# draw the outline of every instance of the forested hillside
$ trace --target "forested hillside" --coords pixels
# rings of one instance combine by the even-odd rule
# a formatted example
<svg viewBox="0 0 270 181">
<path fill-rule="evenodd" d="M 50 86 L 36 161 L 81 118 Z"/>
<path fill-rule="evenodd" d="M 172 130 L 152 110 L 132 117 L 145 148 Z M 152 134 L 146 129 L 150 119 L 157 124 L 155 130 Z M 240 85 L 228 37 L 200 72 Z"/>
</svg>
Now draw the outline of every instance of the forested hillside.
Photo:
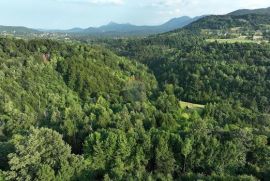
<svg viewBox="0 0 270 181">
<path fill-rule="evenodd" d="M 203 35 L 209 39 L 238 39 L 239 42 L 250 40 L 257 41 L 269 41 L 270 34 L 269 31 L 270 23 L 270 18 L 268 14 L 256 14 L 250 13 L 252 14 L 234 15 L 222 15 L 218 16 L 212 15 L 213 16 L 208 16 L 187 26 L 186 29 L 187 29 L 197 34 Z"/>
<path fill-rule="evenodd" d="M 36 39 L 28 32 L 17 37 L 0 37 L 0 181 L 24 181 L 41 180 L 48 181 L 129 180 L 168 180 L 241 181 L 270 180 L 270 46 L 269 42 L 270 22 L 269 15 L 247 11 L 239 11 L 232 14 L 221 16 L 207 16 L 182 29 L 143 38 L 91 38 L 79 35 L 72 38 L 65 35 L 58 40 Z M 264 9 L 257 12 L 266 12 Z"/>
<path fill-rule="evenodd" d="M 167 83 L 176 84 L 177 96 L 182 99 L 202 103 L 221 101 L 225 99 L 240 100 L 245 106 L 250 108 L 252 104 L 261 109 L 265 108 L 268 113 L 269 99 L 268 89 L 269 87 L 269 74 L 270 44 L 244 43 L 231 43 L 209 42 L 202 37 L 195 35 L 187 31 L 182 31 L 177 33 L 172 33 L 151 37 L 146 39 L 128 40 L 122 40 L 106 42 L 110 47 L 114 47 L 116 52 L 120 54 L 141 62 L 147 65 L 154 73 L 159 83 L 163 85 Z"/>
<path fill-rule="evenodd" d="M 270 7 L 266 8 L 254 9 L 243 9 L 237 10 L 233 12 L 229 13 L 229 15 L 236 15 L 234 16 L 242 15 L 253 14 L 257 14 L 270 15 Z"/>
<path fill-rule="evenodd" d="M 0 148 L 0 180 L 155 180 L 268 180 L 270 171 L 270 153 L 269 138 L 270 134 L 269 95 L 270 81 L 269 44 L 223 44 L 216 42 L 209 43 L 203 38 L 186 31 L 155 36 L 144 39 L 103 40 L 101 44 L 109 47 L 118 54 L 128 58 L 120 57 L 99 45 L 95 46 L 78 43 L 66 43 L 48 40 L 31 40 L 27 41 L 3 38 L 0 39 Z"/>
<path fill-rule="evenodd" d="M 144 39 L 128 40 L 108 41 L 103 43 L 119 54 L 141 62 L 149 67 L 153 72 L 160 86 L 172 84 L 175 96 L 179 99 L 188 102 L 206 105 L 204 115 L 210 116 L 213 122 L 210 124 L 215 133 L 218 133 L 220 139 L 227 137 L 226 134 L 231 134 L 238 129 L 242 131 L 245 130 L 254 135 L 265 135 L 265 142 L 268 152 L 265 158 L 265 166 L 269 168 L 269 148 L 270 102 L 269 98 L 270 78 L 270 53 L 270 45 L 265 43 L 261 44 L 255 43 L 235 43 L 209 42 L 203 36 L 199 36 L 187 30 L 169 33 L 150 37 Z M 251 174 L 262 180 L 268 180 L 270 171 L 267 168 L 264 172 L 265 176 L 259 176 L 249 169 L 253 167 L 248 161 L 253 151 L 248 151 L 248 154 L 244 156 L 246 170 L 245 174 Z M 207 174 L 204 170 L 197 172 Z M 238 140 L 241 136 L 237 133 Z M 247 134 L 242 132 L 247 138 Z"/>
</svg>

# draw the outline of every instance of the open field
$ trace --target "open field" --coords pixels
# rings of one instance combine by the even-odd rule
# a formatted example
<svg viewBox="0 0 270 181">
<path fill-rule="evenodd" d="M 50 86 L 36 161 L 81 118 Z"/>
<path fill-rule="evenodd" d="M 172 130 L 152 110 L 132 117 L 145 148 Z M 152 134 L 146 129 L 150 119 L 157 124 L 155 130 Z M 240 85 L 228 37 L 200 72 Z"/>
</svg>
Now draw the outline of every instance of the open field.
<svg viewBox="0 0 270 181">
<path fill-rule="evenodd" d="M 235 38 L 233 39 L 208 39 L 205 41 L 209 42 L 213 42 L 217 41 L 219 43 L 259 43 L 266 42 L 266 43 L 269 41 L 265 40 L 260 40 L 262 41 L 256 40 L 251 40 L 245 39 Z"/>
<path fill-rule="evenodd" d="M 204 109 L 205 107 L 205 105 L 191 103 L 189 102 L 180 101 L 180 106 L 181 108 L 185 108 L 189 109 L 196 110 Z"/>
</svg>

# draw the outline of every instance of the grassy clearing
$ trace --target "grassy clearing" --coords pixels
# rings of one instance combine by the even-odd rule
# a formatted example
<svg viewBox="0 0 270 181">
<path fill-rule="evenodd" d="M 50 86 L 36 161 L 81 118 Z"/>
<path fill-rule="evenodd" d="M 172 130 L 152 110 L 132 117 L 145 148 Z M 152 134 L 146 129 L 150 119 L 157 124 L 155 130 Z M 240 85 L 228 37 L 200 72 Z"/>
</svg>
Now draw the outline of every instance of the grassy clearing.
<svg viewBox="0 0 270 181">
<path fill-rule="evenodd" d="M 244 39 L 240 39 L 237 38 L 233 39 L 208 39 L 205 41 L 209 42 L 213 42 L 217 41 L 219 43 L 259 43 L 261 42 L 252 40 Z"/>
<path fill-rule="evenodd" d="M 180 107 L 183 109 L 200 110 L 205 108 L 205 105 L 198 104 L 194 104 L 189 102 L 180 101 Z"/>
<path fill-rule="evenodd" d="M 259 44 L 265 42 L 263 43 L 267 43 L 270 41 L 264 40 L 252 40 L 241 38 L 235 38 L 231 39 L 208 39 L 205 41 L 209 42 L 213 42 L 217 41 L 219 43 L 257 43 Z"/>
</svg>

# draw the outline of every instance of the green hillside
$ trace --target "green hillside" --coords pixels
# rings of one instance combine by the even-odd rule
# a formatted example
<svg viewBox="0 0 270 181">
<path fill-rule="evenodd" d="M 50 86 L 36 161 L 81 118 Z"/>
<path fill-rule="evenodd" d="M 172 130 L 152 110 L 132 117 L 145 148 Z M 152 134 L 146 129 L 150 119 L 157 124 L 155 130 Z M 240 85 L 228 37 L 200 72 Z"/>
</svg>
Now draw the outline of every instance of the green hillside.
<svg viewBox="0 0 270 181">
<path fill-rule="evenodd" d="M 221 28 L 246 25 L 246 23 L 238 24 L 233 21 L 223 21 L 228 16 L 204 18 L 185 29 L 140 39 L 103 40 L 102 44 L 113 50 L 118 54 L 147 65 L 153 72 L 161 88 L 171 85 L 171 90 L 178 99 L 182 101 L 181 107 L 183 107 L 183 101 L 185 110 L 180 116 L 182 120 L 187 120 L 192 117 L 188 112 L 194 110 L 199 114 L 202 109 L 193 109 L 193 105 L 205 105 L 203 111 L 203 115 L 210 119 L 205 123 L 212 126 L 209 130 L 211 137 L 217 136 L 219 141 L 236 134 L 241 141 L 241 133 L 245 138 L 249 134 L 267 138 L 267 142 L 265 139 L 266 150 L 269 150 L 269 130 L 270 112 L 269 108 L 270 104 L 269 96 L 270 81 L 269 77 L 270 53 L 270 45 L 267 43 L 259 43 L 252 41 L 233 42 L 219 41 L 209 41 L 207 36 L 197 33 L 197 29 L 202 28 Z M 214 173 L 225 174 L 224 172 L 215 170 L 218 166 L 214 166 L 204 167 L 199 163 L 191 169 L 194 175 L 180 178 L 210 180 L 238 180 L 245 179 L 238 176 L 242 174 L 252 175 L 261 180 L 267 180 L 269 171 L 265 166 L 269 166 L 268 161 L 264 162 L 262 167 L 248 161 L 253 159 L 254 152 L 250 150 L 251 155 L 247 154 L 241 159 L 239 157 L 236 162 L 239 163 L 244 160 L 243 166 L 233 164 L 236 174 L 227 170 L 230 176 L 237 176 L 220 178 L 214 176 Z M 259 18 L 261 22 L 267 22 L 268 17 L 264 16 L 252 16 L 245 17 L 253 20 L 253 18 Z M 183 121 L 179 129 L 184 131 L 186 126 L 193 123 Z M 249 22 L 247 26 L 256 27 Z M 204 174 L 209 174 L 213 176 L 204 177 Z M 259 172 L 252 169 L 258 167 Z M 225 39 L 217 35 L 216 37 L 220 39 Z M 248 149 L 247 145 L 241 148 Z M 255 19 L 254 23 L 260 22 Z M 204 151 L 203 155 L 208 155 Z M 269 155 L 264 158 L 269 159 Z M 206 162 L 212 160 L 208 158 Z M 201 144 L 208 148 L 204 143 Z M 245 178 L 251 180 L 254 178 Z M 199 173 L 203 174 L 201 177 Z"/>
<path fill-rule="evenodd" d="M 254 14 L 269 15 L 270 15 L 270 7 L 266 8 L 256 9 L 243 9 L 237 10 L 228 14 L 229 15 L 237 16 L 241 15 Z"/>
<path fill-rule="evenodd" d="M 25 35 L 33 33 L 42 33 L 37 30 L 24 27 L 14 26 L 0 26 L 0 34 L 8 34 L 21 35 Z"/>
<path fill-rule="evenodd" d="M 232 39 L 247 40 L 251 40 L 255 42 L 258 41 L 269 41 L 270 35 L 270 20 L 269 15 L 261 14 L 248 14 L 246 15 L 238 15 L 240 16 L 233 15 L 211 16 L 206 17 L 188 26 L 187 25 L 187 29 L 196 33 L 198 33 L 208 38 L 215 39 L 219 38 L 226 39 Z"/>
<path fill-rule="evenodd" d="M 78 128 L 84 126 L 84 129 L 89 129 L 89 125 L 92 120 L 86 121 L 86 109 L 96 109 L 97 113 L 104 108 L 93 108 L 97 101 L 103 101 L 102 104 L 109 104 L 109 102 L 128 102 L 141 101 L 147 98 L 151 94 L 151 90 L 156 87 L 155 77 L 148 73 L 146 67 L 140 64 L 135 64 L 124 58 L 119 57 L 108 51 L 99 47 L 94 47 L 77 44 L 71 45 L 55 42 L 48 40 L 33 40 L 26 42 L 22 40 L 16 40 L 1 38 L 0 41 L 0 87 L 1 95 L 0 116 L 2 132 L 1 139 L 3 141 L 10 138 L 13 134 L 24 132 L 24 130 L 28 130 L 33 126 L 44 126 L 54 128 L 65 135 L 70 144 L 81 139 L 78 134 L 78 138 L 73 137 L 74 131 L 79 129 L 82 135 L 84 131 Z M 79 144 L 77 148 L 73 147 L 75 152 L 79 152 L 81 148 Z M 110 121 L 104 117 L 105 121 Z M 136 93 L 136 96 L 130 93 Z M 68 130 L 72 128 L 76 130 Z"/>
<path fill-rule="evenodd" d="M 270 177 L 270 47 L 268 40 L 269 16 L 260 14 L 209 16 L 201 19 L 182 29 L 143 38 L 95 38 L 79 37 L 76 41 L 72 39 L 64 40 L 35 39 L 30 32 L 18 39 L 7 36 L 0 38 L 0 181 L 16 181 L 49 180 L 54 181 L 123 180 L 152 180 L 169 181 L 173 180 L 238 181 L 268 181 Z"/>
</svg>

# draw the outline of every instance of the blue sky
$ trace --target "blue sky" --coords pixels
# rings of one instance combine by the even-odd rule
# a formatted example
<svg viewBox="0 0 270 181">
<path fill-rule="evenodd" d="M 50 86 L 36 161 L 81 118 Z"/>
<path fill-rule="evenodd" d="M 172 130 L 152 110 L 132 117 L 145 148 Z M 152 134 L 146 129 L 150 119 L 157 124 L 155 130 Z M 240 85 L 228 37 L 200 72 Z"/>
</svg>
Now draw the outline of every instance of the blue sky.
<svg viewBox="0 0 270 181">
<path fill-rule="evenodd" d="M 170 19 L 175 17 L 179 17 L 185 15 L 193 17 L 205 14 L 223 14 L 241 8 L 255 8 L 270 7 L 270 0 L 0 0 L 0 25 L 14 25 L 25 26 L 35 28 L 58 29 L 66 29 L 74 27 L 80 27 L 85 28 L 91 26 L 98 26 L 106 24 L 112 21 L 120 23 L 127 23 L 127 22 L 138 25 L 154 25 L 161 24 Z"/>
</svg>

